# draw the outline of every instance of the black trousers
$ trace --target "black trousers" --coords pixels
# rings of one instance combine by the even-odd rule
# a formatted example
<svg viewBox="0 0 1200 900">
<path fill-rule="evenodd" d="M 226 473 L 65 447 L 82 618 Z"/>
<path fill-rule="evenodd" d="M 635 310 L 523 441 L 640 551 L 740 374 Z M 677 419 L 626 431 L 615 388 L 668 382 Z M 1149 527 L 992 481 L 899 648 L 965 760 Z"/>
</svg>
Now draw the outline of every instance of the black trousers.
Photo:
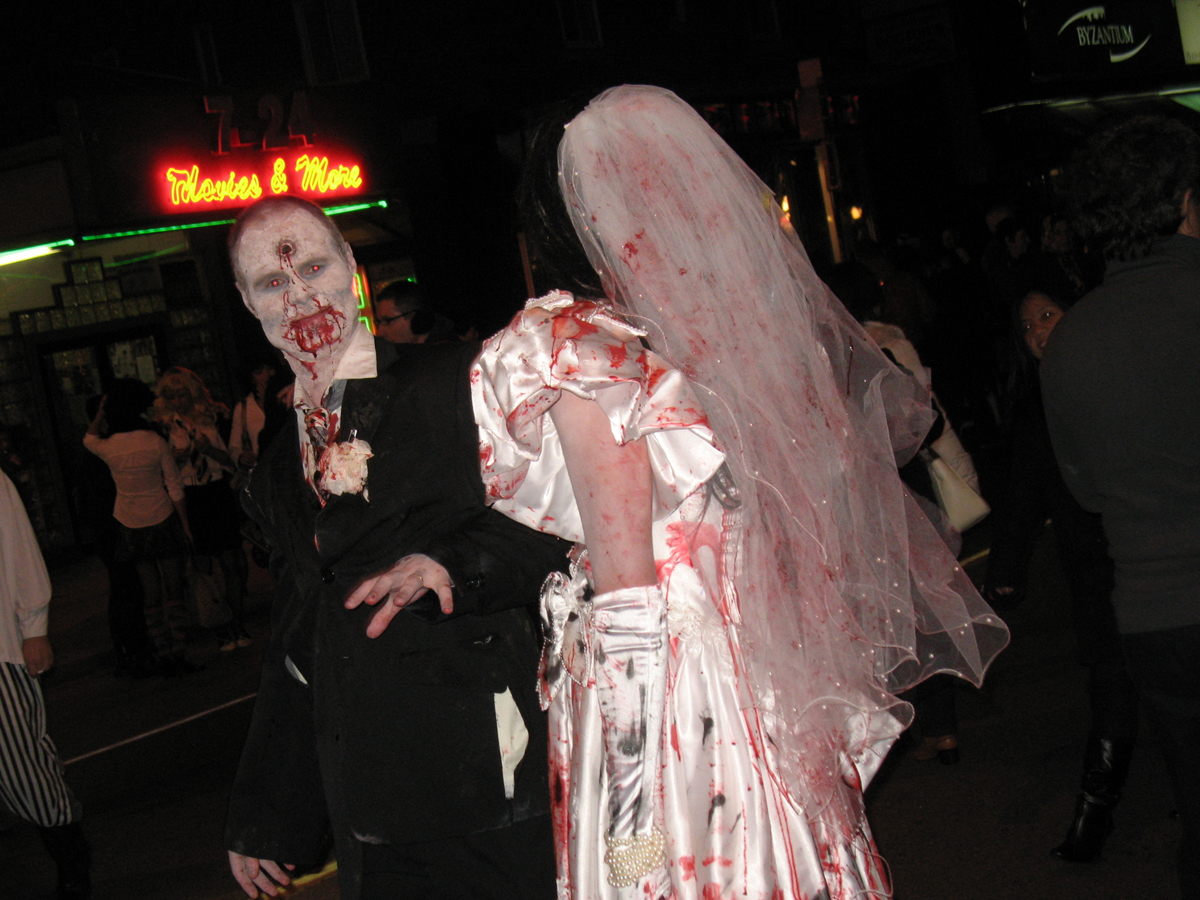
<svg viewBox="0 0 1200 900">
<path fill-rule="evenodd" d="M 363 867 L 362 900 L 404 900 L 410 898 L 425 900 L 455 900 L 468 897 L 474 900 L 553 900 L 556 896 L 555 864 L 551 817 L 546 815 L 517 823 L 510 827 L 427 842 L 396 845 L 363 844 Z"/>
<path fill-rule="evenodd" d="M 1179 854 L 1179 871 L 1182 900 L 1200 900 L 1200 625 L 1123 636 L 1131 674 L 1138 686 L 1143 707 L 1162 744 L 1180 815 L 1182 832 Z"/>
<path fill-rule="evenodd" d="M 102 557 L 108 572 L 110 587 L 108 617 L 111 639 L 115 650 L 133 657 L 148 656 L 153 650 L 148 634 L 143 607 L 143 588 L 134 563 L 130 561 L 118 562 L 110 555 Z"/>
</svg>

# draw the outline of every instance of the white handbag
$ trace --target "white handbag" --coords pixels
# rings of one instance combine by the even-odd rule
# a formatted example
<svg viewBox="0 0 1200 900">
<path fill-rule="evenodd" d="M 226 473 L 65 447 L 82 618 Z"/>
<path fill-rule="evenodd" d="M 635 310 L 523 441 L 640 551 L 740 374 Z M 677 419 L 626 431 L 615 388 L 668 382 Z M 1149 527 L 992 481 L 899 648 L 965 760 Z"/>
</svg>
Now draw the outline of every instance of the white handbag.
<svg viewBox="0 0 1200 900">
<path fill-rule="evenodd" d="M 946 515 L 953 527 L 961 533 L 978 523 L 990 513 L 990 505 L 944 460 L 931 451 L 926 458 L 934 492 L 939 506 Z"/>
</svg>

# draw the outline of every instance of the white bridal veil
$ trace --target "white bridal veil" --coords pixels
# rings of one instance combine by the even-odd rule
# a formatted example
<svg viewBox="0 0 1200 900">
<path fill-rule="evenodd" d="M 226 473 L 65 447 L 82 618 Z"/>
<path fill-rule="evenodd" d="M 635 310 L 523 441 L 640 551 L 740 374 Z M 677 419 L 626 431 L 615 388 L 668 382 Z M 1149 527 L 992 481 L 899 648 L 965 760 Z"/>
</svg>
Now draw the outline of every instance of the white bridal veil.
<svg viewBox="0 0 1200 900">
<path fill-rule="evenodd" d="M 568 125 L 559 149 L 560 183 L 577 232 L 609 295 L 649 331 L 649 342 L 695 383 L 727 461 L 740 503 L 740 532 L 725 571 L 725 588 L 742 618 L 736 633 L 746 655 L 749 685 L 786 785 L 810 815 L 838 817 L 879 763 L 870 753 L 908 724 L 912 710 L 893 695 L 936 672 L 953 672 L 978 685 L 989 663 L 1007 642 L 1007 628 L 982 600 L 897 477 L 896 464 L 914 454 L 932 419 L 927 393 L 886 359 L 816 275 L 800 242 L 782 223 L 773 194 L 692 108 L 666 89 L 624 85 L 601 94 Z"/>
</svg>

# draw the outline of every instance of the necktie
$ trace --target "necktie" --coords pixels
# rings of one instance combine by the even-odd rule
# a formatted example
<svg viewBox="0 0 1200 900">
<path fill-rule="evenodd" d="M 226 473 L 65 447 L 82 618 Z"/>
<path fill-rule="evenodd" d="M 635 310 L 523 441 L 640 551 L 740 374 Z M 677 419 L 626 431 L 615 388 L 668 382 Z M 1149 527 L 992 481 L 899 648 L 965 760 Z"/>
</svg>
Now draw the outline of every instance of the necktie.
<svg viewBox="0 0 1200 900">
<path fill-rule="evenodd" d="M 323 506 L 330 495 L 321 486 L 320 462 L 327 445 L 338 440 L 341 412 L 346 385 L 346 380 L 335 380 L 326 392 L 323 405 L 315 407 L 302 407 L 305 427 L 313 453 L 313 472 L 310 476 L 307 466 L 305 468 L 306 477 L 318 495 Z"/>
<path fill-rule="evenodd" d="M 328 410 L 324 407 L 304 409 L 304 418 L 305 428 L 311 444 L 314 456 L 314 472 L 310 477 L 306 469 L 306 476 L 318 495 L 323 506 L 328 497 L 328 493 L 321 488 L 320 460 L 327 445 L 330 418 Z"/>
</svg>

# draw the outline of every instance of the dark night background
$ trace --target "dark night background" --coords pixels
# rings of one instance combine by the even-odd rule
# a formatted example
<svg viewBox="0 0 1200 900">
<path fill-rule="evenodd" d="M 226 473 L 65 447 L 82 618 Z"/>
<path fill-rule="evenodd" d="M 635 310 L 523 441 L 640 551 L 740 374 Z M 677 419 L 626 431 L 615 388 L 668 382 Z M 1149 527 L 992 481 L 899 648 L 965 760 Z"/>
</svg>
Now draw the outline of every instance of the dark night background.
<svg viewBox="0 0 1200 900">
<path fill-rule="evenodd" d="M 1032 110 L 1013 116 L 980 111 L 1031 99 L 1101 94 L 1163 86 L 1187 75 L 1182 67 L 1034 82 L 1022 19 L 1031 6 L 1054 7 L 1054 1 L 859 0 L 841 3 L 762 0 L 516 0 L 505 5 L 456 0 L 431 3 L 331 0 L 219 1 L 193 4 L 42 5 L 10 19 L 4 76 L 5 128 L 0 141 L 9 148 L 58 133 L 60 100 L 72 97 L 84 109 L 95 98 L 119 95 L 232 93 L 347 84 L 377 99 L 370 114 L 378 134 L 399 133 L 400 122 L 436 122 L 436 178 L 414 168 L 397 147 L 402 170 L 393 191 L 405 195 L 413 214 L 414 251 L 430 287 L 459 296 L 481 288 L 481 279 L 523 293 L 513 262 L 511 191 L 520 161 L 520 135 L 543 104 L 570 94 L 587 94 L 621 82 L 656 83 L 675 90 L 695 105 L 751 102 L 794 94 L 799 60 L 821 59 L 830 135 L 841 146 L 842 164 L 865 198 L 879 239 L 932 231 L 951 221 L 977 238 L 985 206 L 1001 197 L 1029 206 L 1053 205 L 1047 173 L 1061 165 L 1090 123 L 1087 118 Z M 733 135 L 728 138 L 769 181 L 771 162 L 799 147 L 795 134 Z"/>
<path fill-rule="evenodd" d="M 696 105 L 790 97 L 798 86 L 797 61 L 820 57 L 830 98 L 857 98 L 856 121 L 839 126 L 869 182 L 873 216 L 881 236 L 927 228 L 949 215 L 976 221 L 1013 161 L 997 161 L 977 111 L 1029 94 L 1020 8 L 1016 3 L 954 3 L 872 0 L 851 3 L 690 0 L 523 0 L 503 5 L 454 0 L 432 3 L 329 0 L 220 3 L 47 6 L 27 13 L 9 35 L 5 72 L 6 124 L 1 140 L 8 148 L 58 133 L 58 101 L 72 97 L 80 106 L 113 95 L 231 93 L 350 83 L 379 97 L 372 114 L 383 132 L 400 121 L 436 121 L 439 180 L 403 184 L 414 214 L 415 241 L 438 239 L 439 249 L 416 248 L 430 282 L 459 294 L 490 277 L 513 286 L 510 197 L 519 162 L 520 134 L 543 104 L 570 94 L 590 94 L 621 82 L 655 83 L 671 88 Z M 795 135 L 730 138 L 756 167 L 799 144 Z M 457 266 L 431 261 L 430 254 L 469 255 L 470 279 Z"/>
<path fill-rule="evenodd" d="M 818 146 L 832 148 L 843 255 L 867 234 L 884 245 L 932 246 L 950 225 L 976 253 L 987 239 L 982 214 L 1000 200 L 1031 222 L 1060 205 L 1060 174 L 1081 137 L 1109 115 L 1147 108 L 1195 119 L 1193 110 L 1154 94 L 1192 78 L 1178 49 L 1144 64 L 1055 72 L 1056 61 L 1031 57 L 1027 20 L 1050 34 L 1075 8 L 1074 0 L 794 0 L 513 0 L 505 5 L 465 0 L 276 0 L 163 4 L 138 1 L 124 4 L 32 4 L 8 18 L 3 73 L 4 127 L 0 134 L 0 175 L 40 158 L 65 157 L 107 128 L 108 163 L 122 164 L 121 143 L 168 146 L 178 130 L 170 115 L 149 118 L 146 109 L 173 109 L 203 123 L 203 97 L 230 94 L 240 104 L 242 129 L 257 127 L 252 102 L 266 92 L 286 99 L 296 90 L 347 100 L 337 138 L 371 146 L 372 164 L 392 208 L 361 214 L 370 239 L 352 237 L 361 263 L 411 258 L 418 278 L 447 313 L 488 333 L 502 325 L 527 294 L 512 198 L 530 127 L 546 104 L 568 96 L 588 97 L 615 83 L 652 83 L 672 89 L 703 112 L 779 196 L 793 197 L 792 218 L 820 273 L 835 261 L 814 159 Z M 75 229 L 95 233 L 148 224 L 143 210 L 120 209 L 123 179 L 146 179 L 142 167 L 93 171 L 90 191 L 72 190 Z M 819 59 L 823 81 L 812 90 L 823 134 L 801 136 L 796 120 L 754 118 L 765 107 L 799 109 L 800 62 Z M 232 308 L 238 336 L 249 329 L 215 248 L 209 255 L 213 302 Z M 0 222 L 0 248 L 56 238 L 25 226 L 11 199 Z M 1174 21 L 1171 0 L 1108 5 Z M 862 225 L 849 222 L 850 206 L 866 210 Z M 1069 107 L 1036 102 L 1077 99 Z M 121 113 L 141 106 L 140 118 Z"/>
</svg>

